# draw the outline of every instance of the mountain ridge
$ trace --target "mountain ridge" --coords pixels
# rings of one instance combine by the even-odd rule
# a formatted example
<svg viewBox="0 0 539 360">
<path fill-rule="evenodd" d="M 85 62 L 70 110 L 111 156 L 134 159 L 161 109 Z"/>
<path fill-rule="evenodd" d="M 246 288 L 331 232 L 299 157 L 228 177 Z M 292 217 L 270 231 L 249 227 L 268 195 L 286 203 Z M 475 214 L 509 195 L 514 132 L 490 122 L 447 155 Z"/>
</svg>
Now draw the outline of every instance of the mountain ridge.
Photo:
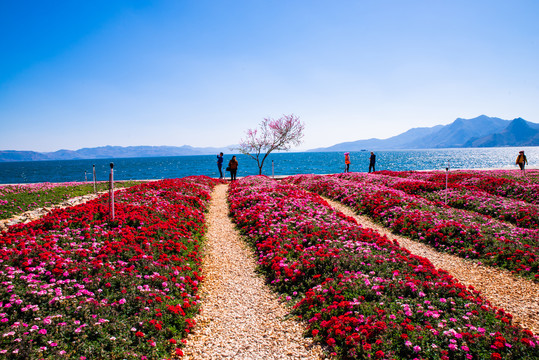
<svg viewBox="0 0 539 360">
<path fill-rule="evenodd" d="M 188 145 L 178 146 L 131 146 L 125 147 L 108 145 L 94 148 L 84 148 L 76 150 L 70 150 L 62 149 L 57 151 L 51 152 L 21 151 L 11 150 L 0 150 L 0 162 L 17 161 L 32 161 L 65 160 L 98 159 L 119 158 L 148 157 L 178 156 L 205 155 L 216 154 L 229 151 L 229 147 L 218 148 L 216 147 L 193 147 Z"/>
<path fill-rule="evenodd" d="M 306 152 L 327 151 L 396 150 L 405 150 L 438 148 L 481 147 L 523 146 L 539 146 L 539 124 L 527 121 L 520 117 L 512 120 L 505 120 L 498 118 L 481 115 L 475 118 L 469 119 L 457 118 L 451 124 L 412 128 L 398 135 L 385 139 L 374 138 L 362 140 L 343 142 L 328 147 L 306 150 Z M 20 151 L 12 150 L 0 150 L 0 162 L 63 160 L 125 158 L 142 157 L 185 156 L 194 155 L 210 155 L 222 152 L 229 152 L 238 145 L 232 145 L 220 148 L 216 147 L 193 147 L 188 145 L 178 146 L 131 146 L 125 147 L 108 145 L 94 148 L 84 148 L 77 150 L 69 150 L 63 149 L 53 152 Z"/>
<path fill-rule="evenodd" d="M 345 151 L 378 150 L 400 150 L 475 147 L 531 146 L 539 146 L 539 124 L 527 121 L 519 117 L 512 120 L 506 120 L 495 117 L 489 117 L 485 115 L 481 115 L 475 118 L 469 119 L 458 118 L 448 125 L 438 125 L 431 127 L 413 128 L 401 134 L 385 139 L 371 139 L 352 141 L 340 143 L 328 147 L 309 150 L 309 152 L 322 151 Z"/>
</svg>

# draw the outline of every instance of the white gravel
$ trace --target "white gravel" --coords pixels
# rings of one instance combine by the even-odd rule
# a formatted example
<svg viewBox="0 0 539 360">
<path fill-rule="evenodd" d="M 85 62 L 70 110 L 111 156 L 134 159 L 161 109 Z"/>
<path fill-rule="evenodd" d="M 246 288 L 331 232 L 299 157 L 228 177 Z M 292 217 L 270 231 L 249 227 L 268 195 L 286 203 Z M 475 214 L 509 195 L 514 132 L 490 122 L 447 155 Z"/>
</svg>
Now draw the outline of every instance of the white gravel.
<svg viewBox="0 0 539 360">
<path fill-rule="evenodd" d="M 200 314 L 195 317 L 197 323 L 188 337 L 184 354 L 186 359 L 318 359 L 322 358 L 321 348 L 313 345 L 311 340 L 303 337 L 304 325 L 293 319 L 286 319 L 289 310 L 278 300 L 277 295 L 271 292 L 260 275 L 255 272 L 256 262 L 253 251 L 243 241 L 228 216 L 228 208 L 226 200 L 227 185 L 218 185 L 213 191 L 210 209 L 207 218 L 208 228 L 204 247 L 203 274 L 204 278 L 200 291 L 202 300 Z"/>
</svg>

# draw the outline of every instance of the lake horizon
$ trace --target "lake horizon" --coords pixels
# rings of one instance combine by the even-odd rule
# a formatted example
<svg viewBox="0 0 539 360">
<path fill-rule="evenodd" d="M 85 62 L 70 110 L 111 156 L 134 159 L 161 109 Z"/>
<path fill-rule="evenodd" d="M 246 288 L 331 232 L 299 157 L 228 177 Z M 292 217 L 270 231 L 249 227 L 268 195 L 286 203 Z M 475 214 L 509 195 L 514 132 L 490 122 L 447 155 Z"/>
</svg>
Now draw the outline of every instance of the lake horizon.
<svg viewBox="0 0 539 360">
<path fill-rule="evenodd" d="M 114 180 L 143 180 L 171 178 L 179 178 L 194 175 L 203 175 L 211 177 L 219 177 L 215 155 L 192 155 L 180 156 L 89 159 L 0 162 L 0 184 L 89 181 L 93 180 L 93 164 L 96 169 L 96 177 L 98 181 L 108 180 L 110 169 L 110 163 L 114 163 Z M 516 169 L 515 160 L 520 150 L 524 150 L 528 159 L 528 169 L 539 166 L 539 146 L 524 147 L 470 148 L 391 150 L 373 150 L 376 156 L 376 170 L 392 170 L 396 171 L 415 170 L 445 170 L 448 166 L 451 170 L 466 169 Z M 344 172 L 344 152 L 312 152 L 276 152 L 269 155 L 263 165 L 263 175 L 276 176 L 303 174 L 326 174 Z M 258 175 L 258 168 L 255 160 L 246 155 L 234 153 L 224 155 L 223 172 L 226 178 L 229 174 L 224 171 L 232 155 L 237 156 L 239 162 L 238 177 Z M 350 152 L 351 163 L 350 172 L 368 172 L 370 150 Z"/>
</svg>

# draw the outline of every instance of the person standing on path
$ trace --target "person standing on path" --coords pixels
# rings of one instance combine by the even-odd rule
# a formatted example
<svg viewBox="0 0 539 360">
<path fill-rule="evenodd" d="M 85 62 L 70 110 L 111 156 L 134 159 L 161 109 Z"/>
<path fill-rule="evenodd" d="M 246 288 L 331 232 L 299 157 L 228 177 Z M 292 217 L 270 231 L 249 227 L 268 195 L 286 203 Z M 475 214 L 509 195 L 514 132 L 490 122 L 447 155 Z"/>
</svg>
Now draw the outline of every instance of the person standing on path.
<svg viewBox="0 0 539 360">
<path fill-rule="evenodd" d="M 350 157 L 349 152 L 345 152 L 344 154 L 345 158 L 345 171 L 343 172 L 348 173 L 349 171 L 349 167 L 351 162 L 350 161 Z"/>
<path fill-rule="evenodd" d="M 217 165 L 220 175 L 219 179 L 222 179 L 223 177 L 222 167 L 223 161 L 223 152 L 220 152 L 219 156 L 218 154 L 217 157 Z"/>
<path fill-rule="evenodd" d="M 231 160 L 229 161 L 228 166 L 228 170 L 230 171 L 231 177 L 231 181 L 232 181 L 236 180 L 236 176 L 238 167 L 238 162 L 236 158 L 236 156 L 233 156 Z"/>
<path fill-rule="evenodd" d="M 527 165 L 528 164 L 527 159 L 524 153 L 524 151 L 520 151 L 518 156 L 516 160 L 516 164 L 518 164 L 523 173 L 524 171 L 525 173 L 525 165 Z"/>
<path fill-rule="evenodd" d="M 369 168 L 368 172 L 370 173 L 372 168 L 373 173 L 375 170 L 376 155 L 372 152 L 371 151 L 370 159 Z"/>
</svg>

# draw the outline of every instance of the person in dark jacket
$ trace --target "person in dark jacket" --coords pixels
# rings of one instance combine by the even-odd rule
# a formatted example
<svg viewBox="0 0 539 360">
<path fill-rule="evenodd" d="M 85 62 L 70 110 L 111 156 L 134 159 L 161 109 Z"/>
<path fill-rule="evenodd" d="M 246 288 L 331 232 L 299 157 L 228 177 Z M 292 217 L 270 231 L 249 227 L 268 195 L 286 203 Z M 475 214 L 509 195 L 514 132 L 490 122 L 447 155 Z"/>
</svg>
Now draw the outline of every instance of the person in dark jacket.
<svg viewBox="0 0 539 360">
<path fill-rule="evenodd" d="M 516 164 L 518 164 L 520 168 L 524 173 L 525 171 L 525 165 L 527 165 L 528 164 L 527 159 L 524 153 L 524 151 L 520 151 L 518 156 L 516 160 Z"/>
<path fill-rule="evenodd" d="M 372 168 L 373 173 L 375 170 L 376 155 L 372 152 L 371 151 L 370 159 L 369 168 L 368 172 L 370 173 Z"/>
<path fill-rule="evenodd" d="M 217 156 L 217 165 L 220 175 L 219 179 L 222 179 L 223 177 L 222 167 L 223 161 L 223 152 L 222 152 L 218 155 Z"/>
<path fill-rule="evenodd" d="M 238 162 L 236 158 L 236 156 L 233 156 L 231 160 L 230 160 L 228 164 L 228 168 L 230 172 L 231 176 L 231 181 L 232 181 L 236 180 L 236 176 L 238 167 Z"/>
</svg>

